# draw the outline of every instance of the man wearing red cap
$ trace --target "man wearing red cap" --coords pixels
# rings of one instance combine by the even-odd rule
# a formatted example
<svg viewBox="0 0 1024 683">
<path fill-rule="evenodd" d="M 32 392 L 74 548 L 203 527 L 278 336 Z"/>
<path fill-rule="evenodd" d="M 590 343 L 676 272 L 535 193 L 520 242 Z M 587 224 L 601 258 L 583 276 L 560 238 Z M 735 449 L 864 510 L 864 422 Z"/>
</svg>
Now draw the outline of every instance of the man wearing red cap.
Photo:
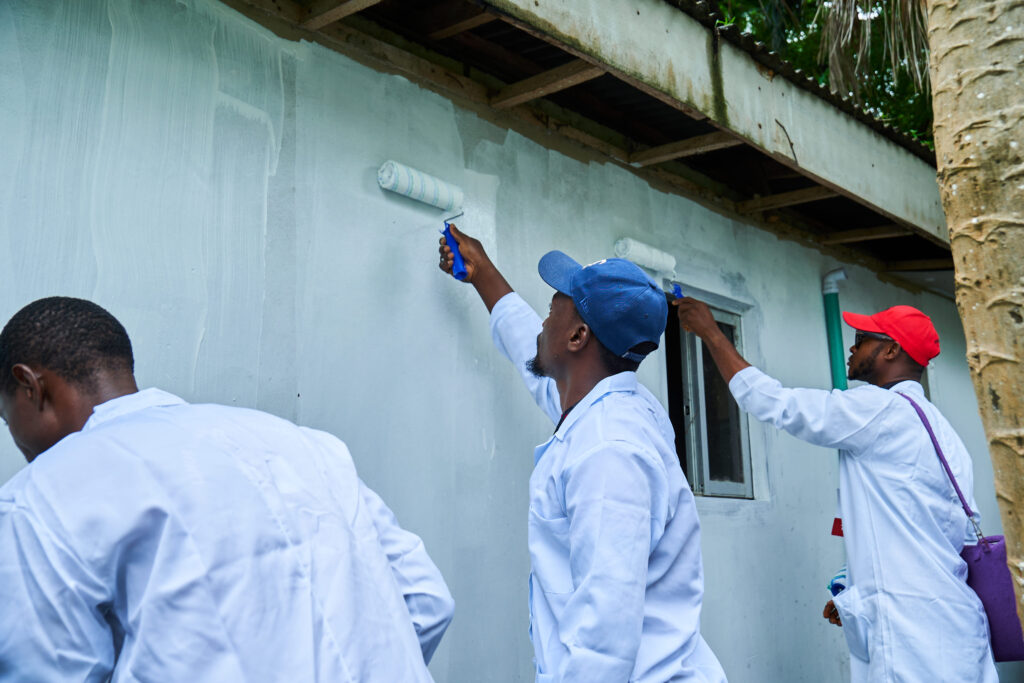
<svg viewBox="0 0 1024 683">
<path fill-rule="evenodd" d="M 706 304 L 687 298 L 674 301 L 682 327 L 702 338 L 741 409 L 807 442 L 840 451 L 840 504 L 848 562 L 849 586 L 826 605 L 824 616 L 842 627 L 851 652 L 851 681 L 897 681 L 987 683 L 998 681 L 988 637 L 988 625 L 981 602 L 966 584 L 966 566 L 959 554 L 965 544 L 974 540 L 971 525 L 940 462 L 927 431 L 905 394 L 923 409 L 954 474 L 974 510 L 971 457 L 950 424 L 926 398 L 920 380 L 925 367 L 939 352 L 939 337 L 927 315 L 910 306 L 897 306 L 873 315 L 843 314 L 845 322 L 857 330 L 849 361 L 848 378 L 868 383 L 847 391 L 788 388 L 745 361 L 715 323 Z"/>
</svg>

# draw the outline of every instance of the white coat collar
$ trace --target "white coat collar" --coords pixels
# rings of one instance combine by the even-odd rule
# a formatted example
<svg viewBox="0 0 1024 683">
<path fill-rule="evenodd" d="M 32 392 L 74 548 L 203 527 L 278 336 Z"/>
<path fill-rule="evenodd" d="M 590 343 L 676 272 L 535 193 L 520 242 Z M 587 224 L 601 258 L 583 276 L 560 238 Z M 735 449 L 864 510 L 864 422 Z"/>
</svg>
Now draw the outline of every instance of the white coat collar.
<svg viewBox="0 0 1024 683">
<path fill-rule="evenodd" d="M 618 392 L 635 392 L 638 384 L 635 372 L 628 371 L 607 377 L 596 384 L 589 393 L 574 406 L 564 420 L 554 435 L 557 440 L 562 441 L 569 428 L 594 404 L 607 394 Z"/>
<path fill-rule="evenodd" d="M 112 399 L 93 408 L 93 412 L 81 430 L 86 431 L 108 421 L 150 407 L 186 404 L 184 400 L 174 395 L 155 388 L 150 388 Z"/>
<path fill-rule="evenodd" d="M 924 391 L 923 387 L 919 382 L 912 380 L 904 380 L 890 387 L 889 390 L 900 393 L 910 393 L 916 396 L 924 398 Z"/>
</svg>

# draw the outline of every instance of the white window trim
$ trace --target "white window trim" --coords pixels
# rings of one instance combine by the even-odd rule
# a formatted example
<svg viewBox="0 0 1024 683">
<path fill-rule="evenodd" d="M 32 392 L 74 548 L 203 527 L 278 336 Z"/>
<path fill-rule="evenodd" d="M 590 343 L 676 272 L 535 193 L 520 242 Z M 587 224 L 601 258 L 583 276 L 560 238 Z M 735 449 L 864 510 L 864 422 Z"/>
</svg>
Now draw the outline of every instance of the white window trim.
<svg viewBox="0 0 1024 683">
<path fill-rule="evenodd" d="M 686 379 L 684 383 L 684 405 L 690 408 L 686 416 L 686 438 L 685 448 L 692 486 L 695 494 L 709 497 L 754 500 L 756 494 L 753 478 L 753 450 L 751 446 L 747 413 L 739 409 L 740 444 L 744 479 L 742 483 L 711 480 L 708 474 L 710 470 L 705 416 L 706 412 L 701 340 L 691 333 L 680 330 L 681 360 Z M 684 293 L 695 297 L 708 304 L 716 321 L 728 324 L 734 327 L 735 346 L 742 356 L 744 342 L 743 313 L 750 309 L 750 305 L 678 282 Z M 673 282 L 667 282 L 667 289 L 671 291 Z"/>
</svg>

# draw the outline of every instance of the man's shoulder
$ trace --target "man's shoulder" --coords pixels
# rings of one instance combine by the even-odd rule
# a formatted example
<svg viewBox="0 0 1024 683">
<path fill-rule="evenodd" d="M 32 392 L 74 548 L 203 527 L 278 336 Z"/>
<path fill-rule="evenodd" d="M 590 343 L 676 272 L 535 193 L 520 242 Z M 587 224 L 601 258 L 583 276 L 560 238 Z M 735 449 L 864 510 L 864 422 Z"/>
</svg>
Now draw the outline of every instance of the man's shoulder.
<svg viewBox="0 0 1024 683">
<path fill-rule="evenodd" d="M 665 430 L 670 428 L 667 415 L 659 402 L 641 384 L 637 391 L 609 393 L 592 405 L 577 426 L 583 438 L 577 440 L 577 446 L 582 450 L 620 450 L 625 453 L 644 454 L 660 461 L 660 453 L 666 446 Z"/>
<path fill-rule="evenodd" d="M 161 432 L 187 432 L 222 428 L 227 430 L 240 428 L 249 430 L 262 428 L 288 430 L 300 429 L 297 425 L 286 419 L 252 408 L 213 403 L 183 403 L 149 406 L 105 421 L 92 428 L 69 436 L 79 446 L 94 440 L 105 440 L 115 435 L 136 431 L 146 434 L 157 434 Z"/>
<path fill-rule="evenodd" d="M 17 472 L 0 487 L 0 512 L 3 508 L 12 506 L 17 504 L 23 489 L 29 484 L 31 477 L 30 463 Z"/>
</svg>

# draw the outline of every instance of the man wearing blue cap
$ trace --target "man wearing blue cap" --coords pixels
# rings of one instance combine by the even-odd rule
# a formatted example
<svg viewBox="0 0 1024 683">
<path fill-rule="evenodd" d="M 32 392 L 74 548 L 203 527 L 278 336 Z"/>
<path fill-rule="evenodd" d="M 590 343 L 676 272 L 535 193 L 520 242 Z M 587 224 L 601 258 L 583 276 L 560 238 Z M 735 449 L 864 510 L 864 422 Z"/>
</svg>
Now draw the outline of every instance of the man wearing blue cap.
<svg viewBox="0 0 1024 683">
<path fill-rule="evenodd" d="M 556 290 L 544 322 L 512 289 L 487 256 L 479 242 L 452 228 L 472 283 L 490 312 L 493 338 L 500 351 L 516 365 L 534 399 L 556 425 L 553 437 L 535 449 L 535 466 L 530 482 L 529 547 L 531 556 L 530 613 L 538 683 L 725 682 L 724 671 L 699 632 L 703 585 L 699 524 L 694 501 L 675 453 L 673 430 L 663 406 L 638 382 L 634 372 L 647 354 L 656 349 L 668 318 L 665 294 L 638 267 L 623 259 L 606 259 L 583 267 L 558 250 L 547 253 L 538 264 L 541 277 Z M 442 237 L 439 268 L 451 273 L 453 256 Z"/>
</svg>

